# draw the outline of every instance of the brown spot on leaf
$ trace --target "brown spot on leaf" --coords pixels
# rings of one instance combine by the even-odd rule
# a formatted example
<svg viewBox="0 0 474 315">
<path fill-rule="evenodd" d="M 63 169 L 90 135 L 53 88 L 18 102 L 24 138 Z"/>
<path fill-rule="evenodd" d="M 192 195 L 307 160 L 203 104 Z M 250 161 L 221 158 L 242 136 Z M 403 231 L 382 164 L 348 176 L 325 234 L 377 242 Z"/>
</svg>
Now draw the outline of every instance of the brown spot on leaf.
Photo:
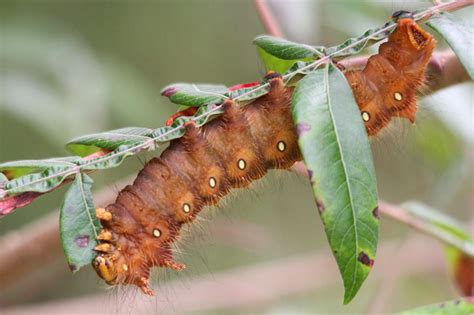
<svg viewBox="0 0 474 315">
<path fill-rule="evenodd" d="M 296 127 L 297 133 L 299 137 L 303 136 L 305 133 L 311 130 L 311 126 L 307 123 L 303 122 L 299 122 Z"/>
<path fill-rule="evenodd" d="M 316 199 L 316 203 L 318 210 L 320 213 L 321 214 L 323 213 L 325 209 L 325 205 L 324 204 L 320 199 Z"/>
<path fill-rule="evenodd" d="M 380 218 L 379 215 L 379 210 L 378 206 L 374 208 L 372 212 L 373 216 L 378 219 Z"/>
<path fill-rule="evenodd" d="M 77 266 L 74 264 L 69 264 L 69 267 L 72 272 L 78 271 L 77 270 Z"/>
<path fill-rule="evenodd" d="M 372 267 L 374 263 L 374 260 L 369 257 L 366 253 L 362 251 L 359 255 L 357 259 L 358 259 L 358 261 L 365 265 L 369 267 Z"/>
<path fill-rule="evenodd" d="M 74 241 L 76 244 L 78 246 L 82 248 L 87 247 L 90 239 L 88 235 L 78 235 L 74 240 Z"/>
<path fill-rule="evenodd" d="M 161 95 L 166 97 L 170 97 L 171 96 L 177 92 L 177 89 L 175 87 L 171 87 L 167 89 L 166 89 L 163 91 L 162 91 Z"/>
</svg>

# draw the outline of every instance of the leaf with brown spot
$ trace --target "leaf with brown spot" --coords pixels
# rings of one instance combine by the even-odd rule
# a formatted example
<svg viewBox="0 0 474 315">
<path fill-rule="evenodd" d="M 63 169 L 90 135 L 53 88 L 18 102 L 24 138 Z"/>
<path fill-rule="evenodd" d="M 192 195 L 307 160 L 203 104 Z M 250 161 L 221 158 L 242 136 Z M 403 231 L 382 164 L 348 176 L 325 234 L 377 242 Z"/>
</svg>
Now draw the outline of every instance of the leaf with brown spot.
<svg viewBox="0 0 474 315">
<path fill-rule="evenodd" d="M 95 208 L 91 191 L 92 179 L 85 174 L 77 174 L 75 179 L 66 193 L 65 198 L 61 206 L 60 217 L 60 234 L 62 246 L 69 266 L 75 266 L 70 269 L 74 272 L 80 269 L 81 267 L 90 263 L 97 254 L 92 249 L 98 244 L 96 238 L 101 227 L 99 222 L 95 215 Z"/>
</svg>

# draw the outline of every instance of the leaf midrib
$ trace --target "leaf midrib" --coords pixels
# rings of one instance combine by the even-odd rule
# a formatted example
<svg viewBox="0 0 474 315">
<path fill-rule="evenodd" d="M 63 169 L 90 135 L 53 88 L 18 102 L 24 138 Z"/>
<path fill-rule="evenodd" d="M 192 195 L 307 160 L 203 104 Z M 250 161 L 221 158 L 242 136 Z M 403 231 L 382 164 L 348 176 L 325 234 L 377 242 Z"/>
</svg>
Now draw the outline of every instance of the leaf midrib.
<svg viewBox="0 0 474 315">
<path fill-rule="evenodd" d="M 331 104 L 331 100 L 329 86 L 329 68 L 331 64 L 327 62 L 327 66 L 325 67 L 324 80 L 326 93 L 327 97 L 329 113 L 331 118 L 332 123 L 334 132 L 336 136 L 339 152 L 340 158 L 342 162 L 344 172 L 345 182 L 348 189 L 351 211 L 353 219 L 354 230 L 356 247 L 355 254 L 357 256 L 357 248 L 359 248 L 359 244 L 357 230 L 358 230 L 356 217 L 355 210 L 353 206 L 353 200 L 351 188 L 349 184 L 347 173 L 346 164 L 343 152 L 340 145 L 339 137 L 334 118 L 334 115 L 332 111 L 332 107 L 328 104 Z M 353 282 L 349 291 L 352 292 L 355 282 L 357 276 L 353 275 Z M 357 261 L 355 258 L 355 269 L 354 273 L 358 272 L 357 271 Z M 341 272 L 345 273 L 345 269 Z M 344 268 L 347 269 L 347 266 Z"/>
</svg>

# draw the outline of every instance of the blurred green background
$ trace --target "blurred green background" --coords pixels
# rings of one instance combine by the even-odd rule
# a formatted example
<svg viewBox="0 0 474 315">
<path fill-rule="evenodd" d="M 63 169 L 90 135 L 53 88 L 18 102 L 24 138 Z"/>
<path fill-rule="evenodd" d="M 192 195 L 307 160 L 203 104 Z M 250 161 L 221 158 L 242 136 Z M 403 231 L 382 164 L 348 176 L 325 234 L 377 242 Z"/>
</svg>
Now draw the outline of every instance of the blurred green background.
<svg viewBox="0 0 474 315">
<path fill-rule="evenodd" d="M 160 95 L 160 88 L 172 82 L 203 82 L 229 85 L 256 80 L 266 73 L 251 42 L 253 38 L 265 32 L 252 1 L 235 0 L 113 1 L 2 1 L 0 6 L 0 161 L 42 158 L 67 155 L 63 145 L 72 137 L 127 126 L 159 127 L 177 108 Z M 221 210 L 204 211 L 203 218 L 180 246 L 177 260 L 188 265 L 186 272 L 160 272 L 155 277 L 160 284 L 176 281 L 186 288 L 197 275 L 214 275 L 259 263 L 263 264 L 312 253 L 330 255 L 323 229 L 313 202 L 312 192 L 306 180 L 294 174 L 272 172 L 264 180 L 226 200 Z M 381 199 L 396 203 L 413 199 L 421 200 L 466 222 L 473 218 L 473 83 L 469 82 L 440 91 L 422 98 L 416 126 L 398 121 L 372 142 Z M 431 6 L 430 1 L 277 1 L 269 2 L 288 39 L 313 44 L 330 46 L 383 24 L 395 10 Z M 218 314 L 258 313 L 267 314 L 302 313 L 364 313 L 369 311 L 384 288 L 384 277 L 371 275 L 356 298 L 349 306 L 342 306 L 343 287 L 338 275 L 328 284 L 246 305 L 218 307 L 211 312 Z M 45 302 L 103 292 L 105 287 L 89 267 L 74 275 L 70 274 L 63 258 L 59 256 L 56 262 L 39 267 L 44 277 L 25 277 L 0 292 L 0 308 Z M 383 311 L 390 312 L 450 299 L 459 295 L 450 280 L 446 269 L 412 275 L 400 275 Z M 65 192 L 63 187 L 0 221 L 0 236 L 39 218 L 58 207 Z M 134 175 L 153 154 L 147 153 L 127 160 L 121 167 L 94 174 L 95 190 L 118 191 L 115 181 Z M 382 220 L 380 245 L 391 241 L 401 247 L 415 233 L 396 222 Z M 133 302 L 137 294 L 118 290 L 109 293 L 109 303 L 129 297 L 131 306 L 119 305 L 111 308 L 114 313 L 134 313 Z M 171 293 L 173 300 L 160 299 L 159 285 L 156 306 L 148 311 L 158 313 L 162 304 L 178 303 L 187 298 Z M 442 249 L 435 241 L 420 237 L 427 246 Z M 389 261 L 398 254 L 394 251 L 377 259 Z M 456 13 L 472 19 L 472 9 Z M 388 269 L 373 271 L 385 276 L 393 271 Z M 239 288 L 225 288 L 238 294 Z M 188 313 L 176 306 L 176 313 Z"/>
</svg>

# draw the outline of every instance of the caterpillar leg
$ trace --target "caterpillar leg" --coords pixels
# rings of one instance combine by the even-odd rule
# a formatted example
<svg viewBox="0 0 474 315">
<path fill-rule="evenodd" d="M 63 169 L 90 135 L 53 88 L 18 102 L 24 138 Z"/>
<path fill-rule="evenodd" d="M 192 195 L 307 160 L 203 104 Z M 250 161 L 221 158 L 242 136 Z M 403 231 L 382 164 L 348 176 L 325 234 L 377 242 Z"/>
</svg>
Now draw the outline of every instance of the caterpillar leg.
<svg viewBox="0 0 474 315">
<path fill-rule="evenodd" d="M 145 294 L 150 296 L 154 296 L 155 294 L 153 290 L 149 287 L 149 279 L 146 277 L 141 277 L 138 282 L 137 285 L 142 291 Z"/>
<path fill-rule="evenodd" d="M 186 267 L 186 265 L 182 263 L 178 263 L 172 260 L 167 260 L 163 262 L 163 267 L 166 267 L 176 271 L 180 271 L 185 269 Z"/>
<path fill-rule="evenodd" d="M 111 221 L 112 219 L 112 214 L 108 211 L 103 208 L 96 208 L 96 217 L 101 220 L 106 221 Z"/>
</svg>

